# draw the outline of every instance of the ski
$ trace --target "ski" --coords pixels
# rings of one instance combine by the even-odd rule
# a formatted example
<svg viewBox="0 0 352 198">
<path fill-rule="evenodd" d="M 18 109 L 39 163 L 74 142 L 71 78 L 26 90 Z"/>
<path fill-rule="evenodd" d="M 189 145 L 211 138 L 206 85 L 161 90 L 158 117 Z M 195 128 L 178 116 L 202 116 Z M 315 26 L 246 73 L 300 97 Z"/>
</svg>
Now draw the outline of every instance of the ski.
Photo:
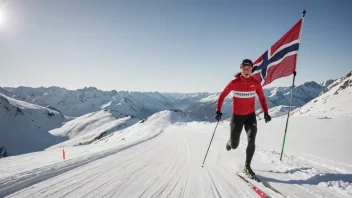
<svg viewBox="0 0 352 198">
<path fill-rule="evenodd" d="M 285 197 L 287 197 L 281 193 L 281 192 L 277 190 L 268 183 L 268 182 L 260 180 L 257 176 L 252 176 L 245 174 L 246 176 L 247 177 L 257 182 L 261 183 L 266 187 L 270 189 L 276 193 L 277 193 Z"/>
<path fill-rule="evenodd" d="M 236 175 L 239 176 L 242 180 L 246 182 L 248 186 L 249 185 L 261 198 L 267 198 L 270 197 L 261 190 L 255 186 L 249 181 L 244 177 L 238 174 Z"/>
<path fill-rule="evenodd" d="M 255 176 L 254 178 L 256 178 L 254 180 L 261 183 L 266 187 L 279 194 L 285 197 L 287 197 L 281 193 L 281 192 L 277 190 L 273 187 L 267 182 L 259 179 L 259 178 Z"/>
<path fill-rule="evenodd" d="M 246 176 L 239 175 L 241 174 L 235 171 L 229 166 L 230 170 L 234 172 L 239 176 L 242 178 L 247 178 L 255 181 L 259 183 L 264 184 L 262 185 L 268 188 L 276 193 L 277 193 L 283 196 L 283 197 L 287 197 L 279 191 L 277 190 L 269 184 L 269 183 L 258 178 L 257 176 L 251 177 L 250 176 L 245 174 L 246 173 L 242 173 Z M 247 181 L 249 182 L 248 179 Z"/>
</svg>

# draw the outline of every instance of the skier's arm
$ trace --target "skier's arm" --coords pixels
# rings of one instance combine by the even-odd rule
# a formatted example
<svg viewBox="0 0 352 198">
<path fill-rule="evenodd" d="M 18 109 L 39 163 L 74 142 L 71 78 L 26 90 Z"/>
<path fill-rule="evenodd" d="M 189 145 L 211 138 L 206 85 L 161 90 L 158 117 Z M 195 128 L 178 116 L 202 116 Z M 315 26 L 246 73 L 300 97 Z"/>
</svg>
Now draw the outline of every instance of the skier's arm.
<svg viewBox="0 0 352 198">
<path fill-rule="evenodd" d="M 232 89 L 233 83 L 231 80 L 226 86 L 219 96 L 216 106 L 216 111 L 219 111 L 220 113 L 222 106 L 223 102 L 226 96 L 230 93 Z"/>
<path fill-rule="evenodd" d="M 264 112 L 264 114 L 268 114 L 268 108 L 264 94 L 262 88 L 263 87 L 259 84 L 258 88 L 257 86 L 256 92 L 259 98 L 259 100 L 261 104 L 262 108 Z"/>
</svg>

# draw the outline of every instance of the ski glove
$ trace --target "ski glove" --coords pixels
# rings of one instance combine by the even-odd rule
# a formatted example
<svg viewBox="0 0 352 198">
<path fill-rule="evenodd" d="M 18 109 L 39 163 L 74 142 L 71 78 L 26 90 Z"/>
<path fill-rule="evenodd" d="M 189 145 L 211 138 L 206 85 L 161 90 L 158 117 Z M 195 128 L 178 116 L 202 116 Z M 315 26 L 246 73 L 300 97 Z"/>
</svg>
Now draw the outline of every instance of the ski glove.
<svg viewBox="0 0 352 198">
<path fill-rule="evenodd" d="M 271 116 L 270 115 L 266 113 L 265 115 L 264 113 L 264 118 L 266 123 L 271 121 Z"/>
<path fill-rule="evenodd" d="M 218 121 L 220 121 L 222 114 L 220 111 L 216 111 L 215 119 Z"/>
</svg>

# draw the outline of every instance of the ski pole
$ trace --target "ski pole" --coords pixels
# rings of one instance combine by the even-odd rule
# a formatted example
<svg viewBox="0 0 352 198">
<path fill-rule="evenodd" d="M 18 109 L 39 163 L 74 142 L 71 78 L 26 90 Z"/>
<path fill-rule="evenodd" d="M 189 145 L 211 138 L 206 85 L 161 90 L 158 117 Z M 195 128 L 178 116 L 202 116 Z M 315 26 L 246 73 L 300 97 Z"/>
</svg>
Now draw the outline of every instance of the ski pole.
<svg viewBox="0 0 352 198">
<path fill-rule="evenodd" d="M 204 163 L 206 159 L 210 146 L 212 142 L 213 138 L 215 134 L 216 129 L 219 123 L 219 120 L 217 123 L 214 131 L 209 145 L 208 148 L 208 149 L 205 156 L 202 167 L 204 167 Z"/>
</svg>

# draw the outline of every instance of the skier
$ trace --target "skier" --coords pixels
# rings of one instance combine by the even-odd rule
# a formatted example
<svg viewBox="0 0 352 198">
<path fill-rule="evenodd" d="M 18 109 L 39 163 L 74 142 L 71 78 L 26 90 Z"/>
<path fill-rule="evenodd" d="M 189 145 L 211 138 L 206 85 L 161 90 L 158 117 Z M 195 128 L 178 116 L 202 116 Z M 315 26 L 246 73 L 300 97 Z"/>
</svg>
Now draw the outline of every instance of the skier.
<svg viewBox="0 0 352 198">
<path fill-rule="evenodd" d="M 246 151 L 246 158 L 244 170 L 244 173 L 251 178 L 255 177 L 255 174 L 251 168 L 251 163 L 255 150 L 255 140 L 257 132 L 257 124 L 255 112 L 255 96 L 257 93 L 262 108 L 264 112 L 264 118 L 266 123 L 272 120 L 268 113 L 268 109 L 265 97 L 260 82 L 255 79 L 251 76 L 253 67 L 252 61 L 248 59 L 244 59 L 240 66 L 241 71 L 235 75 L 235 79 L 231 80 L 224 89 L 221 93 L 218 99 L 216 107 L 216 111 L 215 120 L 220 121 L 222 115 L 221 110 L 222 105 L 225 98 L 232 90 L 233 96 L 233 101 L 232 114 L 230 126 L 230 137 L 226 145 L 227 150 L 235 149 L 239 146 L 240 135 L 244 126 L 245 130 L 247 134 L 248 144 Z"/>
</svg>

